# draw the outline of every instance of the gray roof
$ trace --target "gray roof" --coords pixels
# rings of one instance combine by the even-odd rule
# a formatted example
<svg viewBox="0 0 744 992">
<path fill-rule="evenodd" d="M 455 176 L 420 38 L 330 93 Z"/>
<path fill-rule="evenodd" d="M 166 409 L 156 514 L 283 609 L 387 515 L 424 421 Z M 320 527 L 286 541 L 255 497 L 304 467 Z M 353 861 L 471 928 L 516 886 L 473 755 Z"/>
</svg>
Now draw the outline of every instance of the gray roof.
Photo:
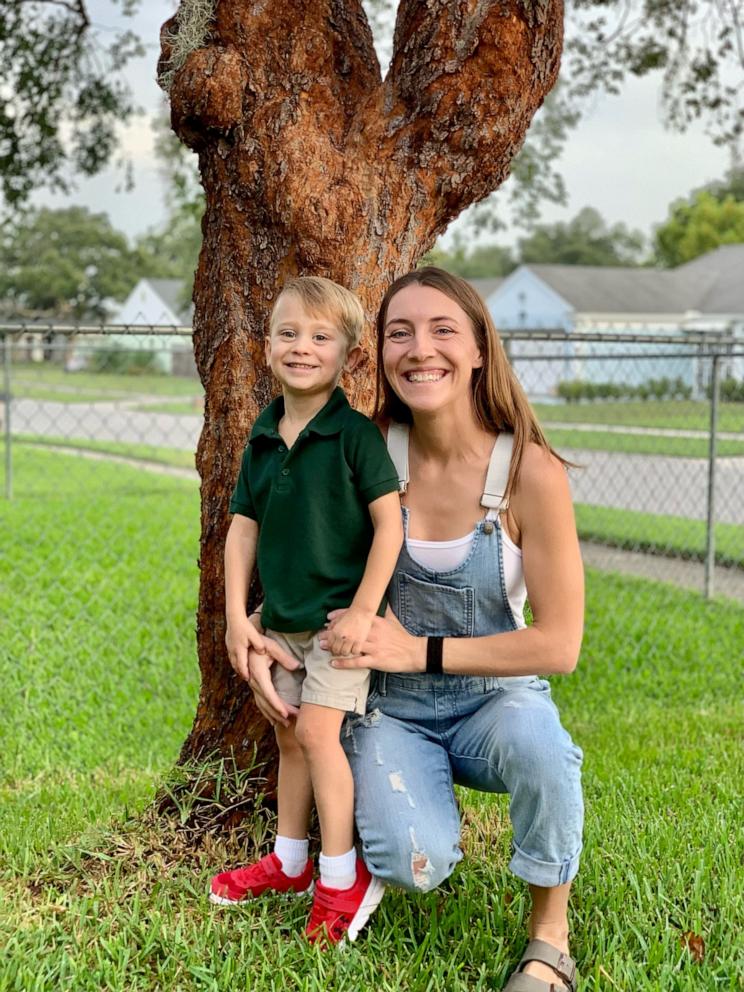
<svg viewBox="0 0 744 992">
<path fill-rule="evenodd" d="M 526 264 L 527 268 L 560 295 L 578 312 L 624 313 L 684 313 L 691 310 L 711 314 L 744 313 L 744 243 L 721 247 L 675 269 L 636 268 L 540 264 Z"/>
<path fill-rule="evenodd" d="M 190 301 L 184 305 L 184 300 L 186 289 L 185 283 L 180 279 L 148 278 L 147 281 L 160 298 L 182 324 L 188 325 L 192 323 L 193 305 Z"/>
<path fill-rule="evenodd" d="M 499 278 L 472 278 L 466 279 L 470 284 L 478 293 L 484 301 L 496 290 L 503 284 L 505 278 L 501 277 Z"/>
<path fill-rule="evenodd" d="M 702 294 L 695 308 L 704 313 L 716 313 L 723 314 L 744 312 L 744 244 L 737 243 L 722 246 L 679 267 L 675 271 L 686 279 L 702 280 L 707 279 L 709 283 L 708 289 Z"/>
</svg>

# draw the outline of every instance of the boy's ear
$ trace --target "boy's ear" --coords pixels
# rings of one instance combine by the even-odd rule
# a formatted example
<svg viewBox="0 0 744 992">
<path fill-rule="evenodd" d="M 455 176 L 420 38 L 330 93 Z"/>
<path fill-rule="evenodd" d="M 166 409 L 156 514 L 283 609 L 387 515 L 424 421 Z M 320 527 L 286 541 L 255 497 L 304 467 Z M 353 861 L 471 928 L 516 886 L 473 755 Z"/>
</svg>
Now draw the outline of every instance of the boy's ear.
<svg viewBox="0 0 744 992">
<path fill-rule="evenodd" d="M 351 373 L 358 364 L 363 356 L 363 349 L 359 346 L 355 346 L 348 351 L 344 364 L 344 370 Z"/>
</svg>

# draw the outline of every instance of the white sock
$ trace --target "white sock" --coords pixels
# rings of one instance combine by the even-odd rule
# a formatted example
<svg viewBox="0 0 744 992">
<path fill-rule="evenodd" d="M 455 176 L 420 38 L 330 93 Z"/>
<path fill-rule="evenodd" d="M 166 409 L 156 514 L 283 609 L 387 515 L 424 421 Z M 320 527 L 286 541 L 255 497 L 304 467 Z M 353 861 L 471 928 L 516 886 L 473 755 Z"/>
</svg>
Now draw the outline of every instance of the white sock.
<svg viewBox="0 0 744 992">
<path fill-rule="evenodd" d="M 354 847 L 348 852 L 339 856 L 327 856 L 321 853 L 319 857 L 320 877 L 321 884 L 334 889 L 347 889 L 352 887 L 356 880 L 356 866 L 357 854 Z"/>
<path fill-rule="evenodd" d="M 273 851 L 281 863 L 283 872 L 290 877 L 296 877 L 300 875 L 306 866 L 308 854 L 309 839 L 295 839 L 277 835 Z"/>
</svg>

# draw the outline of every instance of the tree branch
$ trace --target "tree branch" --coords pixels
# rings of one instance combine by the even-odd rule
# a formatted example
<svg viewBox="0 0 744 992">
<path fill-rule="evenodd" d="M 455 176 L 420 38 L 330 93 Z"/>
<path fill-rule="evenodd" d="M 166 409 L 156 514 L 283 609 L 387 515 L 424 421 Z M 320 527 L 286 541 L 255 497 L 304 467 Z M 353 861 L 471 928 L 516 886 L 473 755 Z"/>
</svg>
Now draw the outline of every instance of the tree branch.
<svg viewBox="0 0 744 992">
<path fill-rule="evenodd" d="M 436 223 L 439 228 L 468 205 L 486 196 L 507 177 L 510 163 L 523 141 L 531 119 L 556 80 L 562 47 L 563 0 L 460 0 L 456 4 L 445 0 L 402 0 L 398 10 L 392 66 L 384 87 L 384 125 L 378 141 L 384 145 L 394 144 L 392 156 L 402 175 L 415 171 L 436 201 Z"/>
</svg>

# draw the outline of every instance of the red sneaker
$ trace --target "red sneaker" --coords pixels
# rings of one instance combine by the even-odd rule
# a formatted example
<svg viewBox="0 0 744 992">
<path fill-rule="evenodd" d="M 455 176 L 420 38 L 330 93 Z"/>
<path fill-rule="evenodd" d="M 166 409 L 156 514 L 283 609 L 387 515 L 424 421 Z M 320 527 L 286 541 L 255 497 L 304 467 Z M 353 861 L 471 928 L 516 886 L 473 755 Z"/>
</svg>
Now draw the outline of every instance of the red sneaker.
<svg viewBox="0 0 744 992">
<path fill-rule="evenodd" d="M 212 877 L 209 898 L 212 903 L 223 905 L 229 905 L 254 898 L 269 890 L 275 892 L 297 895 L 311 894 L 313 890 L 313 861 L 308 860 L 302 873 L 298 876 L 288 876 L 283 872 L 281 862 L 274 853 L 270 853 L 254 864 L 241 868 L 219 874 Z"/>
<path fill-rule="evenodd" d="M 335 944 L 345 939 L 354 941 L 382 899 L 384 892 L 384 883 L 371 875 L 360 857 L 356 860 L 356 882 L 351 888 L 342 890 L 330 888 L 318 882 L 315 888 L 315 894 L 309 921 L 305 932 L 311 943 L 320 940 Z"/>
</svg>

